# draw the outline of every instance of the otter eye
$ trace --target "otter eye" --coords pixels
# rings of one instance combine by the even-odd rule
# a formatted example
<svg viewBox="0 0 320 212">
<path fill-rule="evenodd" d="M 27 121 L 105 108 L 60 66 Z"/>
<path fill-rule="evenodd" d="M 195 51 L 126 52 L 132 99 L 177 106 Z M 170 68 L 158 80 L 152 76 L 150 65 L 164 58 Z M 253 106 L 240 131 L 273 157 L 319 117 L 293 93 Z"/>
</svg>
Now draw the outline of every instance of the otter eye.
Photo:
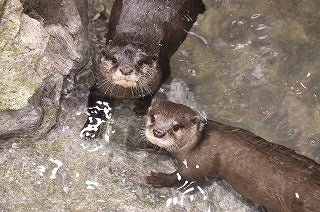
<svg viewBox="0 0 320 212">
<path fill-rule="evenodd" d="M 111 60 L 112 63 L 115 64 L 119 61 L 114 57 L 112 57 Z"/>
<path fill-rule="evenodd" d="M 173 131 L 177 132 L 180 128 L 181 127 L 177 124 L 176 123 L 173 127 Z"/>
<path fill-rule="evenodd" d="M 151 124 L 152 123 L 156 122 L 155 121 L 155 118 L 152 114 L 150 117 Z"/>
<path fill-rule="evenodd" d="M 141 66 L 145 63 L 141 60 L 140 60 L 136 63 L 140 66 Z"/>
</svg>

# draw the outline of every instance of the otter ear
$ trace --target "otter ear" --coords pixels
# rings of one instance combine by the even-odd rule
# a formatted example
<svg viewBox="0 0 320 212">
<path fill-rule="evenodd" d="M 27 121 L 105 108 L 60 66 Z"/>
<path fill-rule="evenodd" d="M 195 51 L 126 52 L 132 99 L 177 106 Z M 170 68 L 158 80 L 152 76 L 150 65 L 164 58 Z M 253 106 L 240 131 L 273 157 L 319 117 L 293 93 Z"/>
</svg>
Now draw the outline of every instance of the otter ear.
<svg viewBox="0 0 320 212">
<path fill-rule="evenodd" d="M 197 125 L 198 132 L 199 131 L 201 131 L 203 129 L 207 122 L 206 118 L 199 114 L 200 115 L 196 115 L 192 116 L 190 120 L 193 125 Z"/>
</svg>

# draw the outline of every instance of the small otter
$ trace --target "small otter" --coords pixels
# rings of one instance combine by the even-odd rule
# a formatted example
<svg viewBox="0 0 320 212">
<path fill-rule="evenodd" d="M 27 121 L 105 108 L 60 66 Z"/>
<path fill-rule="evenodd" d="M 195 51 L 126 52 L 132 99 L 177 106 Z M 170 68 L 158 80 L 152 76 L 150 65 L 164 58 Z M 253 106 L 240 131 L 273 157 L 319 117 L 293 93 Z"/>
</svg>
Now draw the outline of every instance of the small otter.
<svg viewBox="0 0 320 212">
<path fill-rule="evenodd" d="M 89 95 L 89 107 L 92 107 L 96 101 L 102 101 L 106 100 L 111 103 L 113 99 L 124 99 L 139 100 L 134 110 L 136 115 L 143 115 L 150 105 L 152 97 L 158 90 L 162 82 L 170 76 L 170 68 L 169 59 L 174 53 L 185 39 L 189 30 L 197 19 L 198 14 L 204 13 L 205 7 L 201 0 L 115 0 L 111 12 L 106 40 L 107 44 L 103 48 L 100 55 L 97 57 L 95 72 L 96 83 Z"/>
<path fill-rule="evenodd" d="M 110 97 L 124 99 L 136 99 L 154 94 L 158 89 L 160 85 L 170 74 L 170 68 L 169 59 L 185 39 L 189 30 L 197 19 L 198 14 L 204 12 L 205 7 L 201 0 L 172 0 L 168 1 L 158 0 L 116 0 L 111 11 L 107 35 L 107 44 L 102 51 L 102 57 L 96 71 L 97 89 L 103 94 Z"/>
<path fill-rule="evenodd" d="M 318 211 L 320 207 L 320 165 L 308 158 L 298 154 L 286 147 L 268 142 L 248 131 L 221 124 L 204 118 L 197 112 L 183 105 L 166 101 L 162 102 L 153 100 L 146 119 L 145 137 L 152 143 L 167 150 L 178 161 L 178 170 L 170 174 L 152 172 L 146 179 L 147 183 L 157 187 L 170 187 L 182 184 L 185 180 L 199 184 L 205 183 L 206 179 L 222 178 L 229 183 L 235 190 L 271 211 Z"/>
</svg>

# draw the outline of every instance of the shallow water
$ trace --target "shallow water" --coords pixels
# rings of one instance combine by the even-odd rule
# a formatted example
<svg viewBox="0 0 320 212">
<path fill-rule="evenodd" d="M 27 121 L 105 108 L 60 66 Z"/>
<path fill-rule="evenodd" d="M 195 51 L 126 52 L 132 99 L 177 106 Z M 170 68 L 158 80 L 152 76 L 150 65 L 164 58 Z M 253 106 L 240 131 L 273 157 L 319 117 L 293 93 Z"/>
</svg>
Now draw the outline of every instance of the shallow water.
<svg viewBox="0 0 320 212">
<path fill-rule="evenodd" d="M 287 0 L 283 1 L 256 1 L 252 0 L 238 1 L 214 1 L 206 0 L 207 11 L 199 17 L 197 23 L 191 30 L 188 37 L 171 60 L 172 68 L 172 77 L 186 82 L 190 92 L 192 92 L 198 108 L 204 111 L 210 118 L 218 121 L 247 129 L 272 142 L 284 145 L 320 162 L 320 37 L 320 2 L 316 0 L 296 1 Z"/>
</svg>

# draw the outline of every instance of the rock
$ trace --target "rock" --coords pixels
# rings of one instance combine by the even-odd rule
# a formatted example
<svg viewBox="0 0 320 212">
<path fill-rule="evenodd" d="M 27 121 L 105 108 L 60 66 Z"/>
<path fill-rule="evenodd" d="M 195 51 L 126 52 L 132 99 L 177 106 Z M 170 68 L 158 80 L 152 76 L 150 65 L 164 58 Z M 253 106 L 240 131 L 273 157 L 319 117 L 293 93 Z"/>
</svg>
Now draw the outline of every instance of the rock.
<svg viewBox="0 0 320 212">
<path fill-rule="evenodd" d="M 38 69 L 35 67 L 37 63 L 42 56 L 47 46 L 49 35 L 39 22 L 22 13 L 23 8 L 20 2 L 16 0 L 12 1 L 7 1 L 3 8 L 4 11 L 1 18 L 1 24 L 4 25 L 0 28 L 1 32 L 0 39 L 1 40 L 0 47 L 1 49 L 0 54 L 0 77 L 1 75 L 0 111 L 8 110 L 18 110 L 28 105 L 28 101 L 40 86 L 45 77 L 49 74 L 47 69 Z"/>
<path fill-rule="evenodd" d="M 61 96 L 64 87 L 67 93 L 72 87 L 73 83 L 71 83 L 76 72 L 88 62 L 89 45 L 87 27 L 88 22 L 87 13 L 87 4 L 85 0 L 60 1 L 34 0 L 14 0 L 3 2 L 0 6 L 1 15 L 0 20 L 2 25 L 0 32 L 0 137 L 8 137 L 17 135 L 32 136 L 41 135 L 50 129 L 56 123 Z M 64 79 L 69 76 L 68 87 L 64 85 Z M 21 116 L 25 117 L 20 120 Z M 37 130 L 36 134 L 33 133 Z"/>
</svg>

